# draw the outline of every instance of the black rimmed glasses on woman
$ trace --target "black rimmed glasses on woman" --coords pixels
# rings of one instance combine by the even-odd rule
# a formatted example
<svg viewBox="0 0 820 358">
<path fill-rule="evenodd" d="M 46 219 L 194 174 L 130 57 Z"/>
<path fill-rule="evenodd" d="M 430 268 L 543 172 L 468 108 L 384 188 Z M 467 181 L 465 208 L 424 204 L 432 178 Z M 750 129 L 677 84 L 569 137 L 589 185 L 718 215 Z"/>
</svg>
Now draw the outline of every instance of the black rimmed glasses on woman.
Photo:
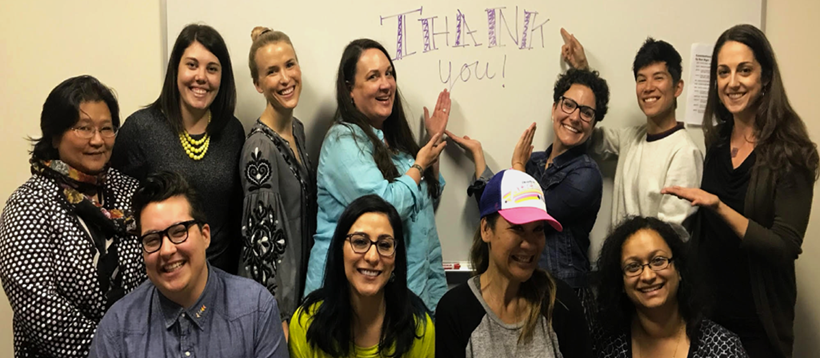
<svg viewBox="0 0 820 358">
<path fill-rule="evenodd" d="M 172 225 L 164 230 L 156 232 L 151 232 L 141 236 L 140 240 L 144 250 L 148 254 L 156 252 L 162 247 L 163 239 L 166 235 L 172 243 L 176 245 L 183 243 L 188 239 L 190 226 L 200 223 L 196 220 L 189 220 Z"/>
<path fill-rule="evenodd" d="M 563 112 L 570 115 L 577 110 L 579 110 L 579 116 L 583 121 L 588 123 L 592 122 L 595 118 L 595 109 L 591 107 L 583 105 L 579 105 L 575 100 L 562 96 L 560 98 L 561 104 L 561 108 Z"/>
<path fill-rule="evenodd" d="M 376 245 L 377 251 L 381 256 L 387 257 L 391 257 L 394 255 L 396 246 L 395 239 L 389 235 L 379 235 L 376 241 L 372 241 L 369 235 L 365 233 L 351 233 L 346 236 L 346 240 L 349 242 L 354 253 L 361 254 L 367 253 L 370 249 L 372 245 Z"/>
<path fill-rule="evenodd" d="M 645 267 L 648 267 L 652 270 L 656 272 L 661 271 L 669 267 L 669 264 L 672 262 L 673 258 L 669 258 L 661 256 L 653 257 L 647 264 L 641 264 L 637 262 L 633 262 L 626 264 L 623 268 L 624 275 L 628 277 L 635 277 L 641 275 Z"/>
</svg>

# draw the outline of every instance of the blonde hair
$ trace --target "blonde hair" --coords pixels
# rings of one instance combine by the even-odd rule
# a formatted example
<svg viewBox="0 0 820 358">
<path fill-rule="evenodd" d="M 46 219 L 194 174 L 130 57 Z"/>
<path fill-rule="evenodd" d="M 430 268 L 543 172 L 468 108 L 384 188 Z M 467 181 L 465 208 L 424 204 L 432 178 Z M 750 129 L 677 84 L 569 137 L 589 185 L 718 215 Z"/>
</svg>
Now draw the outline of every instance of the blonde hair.
<svg viewBox="0 0 820 358">
<path fill-rule="evenodd" d="M 273 30 L 269 28 L 260 26 L 256 26 L 251 32 L 252 44 L 249 54 L 249 62 L 248 62 L 253 82 L 256 83 L 258 76 L 258 67 L 255 58 L 256 52 L 261 48 L 269 44 L 281 42 L 285 42 L 293 48 L 293 45 L 288 35 L 280 31 Z M 295 53 L 295 47 L 294 49 L 294 55 Z"/>
<path fill-rule="evenodd" d="M 551 326 L 552 317 L 555 301 L 557 286 L 551 275 L 546 271 L 537 267 L 530 278 L 526 281 L 521 283 L 518 295 L 525 299 L 529 313 L 518 339 L 519 344 L 530 342 L 539 319 L 542 314 L 547 319 L 547 324 Z M 470 253 L 470 259 L 476 276 L 488 271 L 490 259 L 489 255 L 490 251 L 489 244 L 483 241 L 481 233 L 482 229 L 480 224 L 474 236 L 473 243 Z M 486 223 L 489 229 L 495 231 L 495 226 L 500 214 L 494 213 L 481 218 L 481 223 Z M 546 309 L 542 306 L 545 300 L 548 301 Z"/>
</svg>

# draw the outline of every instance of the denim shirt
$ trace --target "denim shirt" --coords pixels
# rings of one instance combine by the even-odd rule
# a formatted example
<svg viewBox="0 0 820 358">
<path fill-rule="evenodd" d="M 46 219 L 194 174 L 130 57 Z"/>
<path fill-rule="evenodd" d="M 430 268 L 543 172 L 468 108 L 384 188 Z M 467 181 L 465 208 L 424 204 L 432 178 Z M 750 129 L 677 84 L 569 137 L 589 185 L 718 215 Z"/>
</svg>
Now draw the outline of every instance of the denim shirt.
<svg viewBox="0 0 820 358">
<path fill-rule="evenodd" d="M 441 246 L 436 228 L 434 202 L 440 194 L 434 197 L 428 196 L 427 184 L 423 180 L 419 186 L 409 175 L 402 175 L 392 181 L 386 180 L 373 159 L 373 146 L 362 129 L 356 125 L 337 123 L 331 127 L 322 145 L 317 173 L 317 202 L 318 206 L 317 229 L 309 259 L 305 295 L 322 287 L 328 251 L 339 217 L 349 203 L 363 195 L 377 194 L 395 207 L 403 222 L 405 243 L 407 250 L 407 287 L 421 298 L 430 310 L 434 311 L 439 300 L 447 290 L 446 278 L 442 264 Z M 406 152 L 398 152 L 391 155 L 392 162 L 400 174 L 409 170 L 415 159 Z M 384 140 L 383 131 L 371 128 L 380 140 Z M 442 191 L 445 183 L 439 174 L 439 183 Z"/>
<path fill-rule="evenodd" d="M 231 275 L 208 264 L 209 274 L 206 286 L 198 301 L 191 308 L 184 308 L 164 297 L 149 279 L 119 301 L 109 310 L 100 323 L 91 346 L 90 358 L 97 357 L 260 357 L 287 358 L 288 351 L 282 328 L 279 312 L 275 299 L 264 287 L 252 280 Z"/>
<path fill-rule="evenodd" d="M 587 287 L 587 277 L 591 267 L 588 254 L 590 243 L 589 234 L 596 220 L 602 197 L 602 177 L 596 162 L 585 153 L 586 148 L 582 145 L 573 148 L 554 158 L 550 166 L 545 167 L 552 150 L 551 144 L 546 151 L 534 152 L 525 167 L 527 173 L 539 182 L 545 195 L 545 200 L 548 213 L 563 225 L 563 232 L 558 232 L 548 226 L 545 227 L 546 244 L 538 264 L 556 277 L 564 281 L 573 288 Z M 492 172 L 488 168 L 467 191 L 478 200 L 483 192 L 483 186 L 492 176 Z"/>
</svg>

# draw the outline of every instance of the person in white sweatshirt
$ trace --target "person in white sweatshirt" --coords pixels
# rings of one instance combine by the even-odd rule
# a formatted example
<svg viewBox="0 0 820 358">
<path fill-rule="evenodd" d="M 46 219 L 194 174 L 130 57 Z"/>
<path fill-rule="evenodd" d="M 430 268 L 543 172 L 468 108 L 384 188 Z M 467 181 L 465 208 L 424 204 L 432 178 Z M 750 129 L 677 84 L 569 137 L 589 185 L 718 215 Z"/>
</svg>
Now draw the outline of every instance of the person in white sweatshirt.
<svg viewBox="0 0 820 358">
<path fill-rule="evenodd" d="M 661 194 L 661 190 L 668 186 L 698 187 L 701 182 L 703 167 L 703 155 L 683 126 L 675 117 L 677 98 L 683 91 L 681 56 L 670 43 L 648 38 L 638 52 L 633 63 L 633 72 L 636 82 L 636 95 L 638 104 L 646 117 L 646 123 L 638 126 L 618 128 L 606 128 L 599 126 L 595 129 L 589 144 L 590 150 L 605 157 L 612 156 L 618 157 L 613 189 L 611 223 L 613 227 L 628 216 L 656 217 L 666 222 L 681 223 L 696 210 L 689 202 L 673 196 Z M 561 29 L 565 43 L 562 47 L 562 58 L 573 68 L 589 68 L 584 51 L 579 41 L 565 30 Z"/>
</svg>

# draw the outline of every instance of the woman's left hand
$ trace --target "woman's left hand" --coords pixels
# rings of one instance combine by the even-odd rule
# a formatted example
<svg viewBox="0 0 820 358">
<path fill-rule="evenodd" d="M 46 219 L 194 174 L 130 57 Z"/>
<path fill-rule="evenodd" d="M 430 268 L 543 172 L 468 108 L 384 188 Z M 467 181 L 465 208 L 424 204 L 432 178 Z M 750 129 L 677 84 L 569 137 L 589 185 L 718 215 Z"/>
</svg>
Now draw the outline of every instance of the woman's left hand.
<svg viewBox="0 0 820 358">
<path fill-rule="evenodd" d="M 440 133 L 443 133 L 446 128 L 449 117 L 451 106 L 450 93 L 445 89 L 439 94 L 433 114 L 431 116 L 427 107 L 424 107 L 424 123 L 429 136 L 433 136 Z"/>
<path fill-rule="evenodd" d="M 661 194 L 673 195 L 691 202 L 693 206 L 696 205 L 713 209 L 717 209 L 720 203 L 720 199 L 715 195 L 698 188 L 688 188 L 677 186 L 668 187 L 661 190 Z"/>
</svg>

